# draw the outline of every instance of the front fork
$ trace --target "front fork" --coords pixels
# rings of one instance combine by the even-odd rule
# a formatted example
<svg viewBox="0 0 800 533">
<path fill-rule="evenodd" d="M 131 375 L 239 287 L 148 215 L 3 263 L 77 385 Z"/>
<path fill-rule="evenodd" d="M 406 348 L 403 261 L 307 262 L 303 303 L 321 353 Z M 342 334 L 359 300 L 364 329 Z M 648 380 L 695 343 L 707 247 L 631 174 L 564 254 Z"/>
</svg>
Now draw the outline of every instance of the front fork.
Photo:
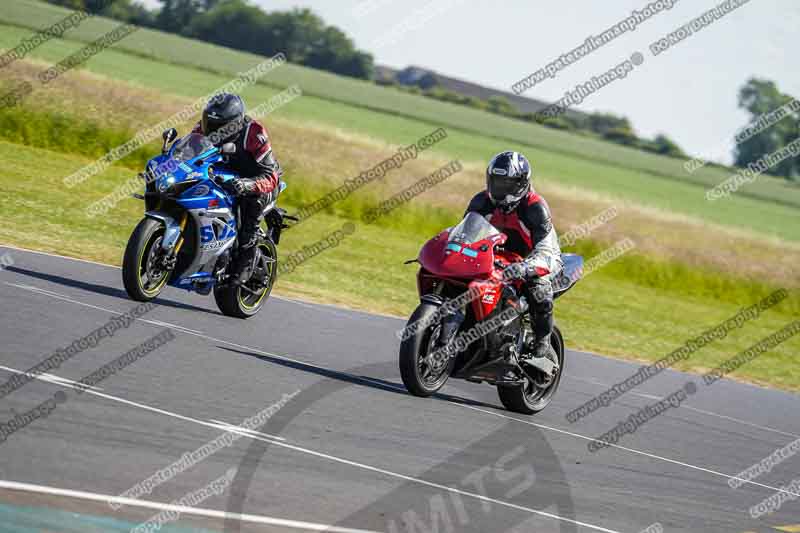
<svg viewBox="0 0 800 533">
<path fill-rule="evenodd" d="M 177 260 L 177 256 L 185 241 L 184 234 L 189 218 L 188 212 L 183 212 L 179 221 L 165 213 L 157 211 L 147 211 L 144 216 L 161 222 L 165 227 L 165 233 L 161 243 L 161 259 L 163 268 L 171 271 L 175 267 Z"/>
<path fill-rule="evenodd" d="M 463 309 L 455 309 L 438 319 L 441 326 L 439 337 L 435 341 L 435 346 L 438 348 L 446 346 L 453 340 L 460 329 L 466 317 L 466 315 Z M 421 297 L 421 301 L 436 305 L 440 311 L 447 301 L 441 295 L 444 284 L 439 284 L 433 287 L 433 291 L 426 294 Z M 431 328 L 435 324 L 429 324 Z"/>
</svg>

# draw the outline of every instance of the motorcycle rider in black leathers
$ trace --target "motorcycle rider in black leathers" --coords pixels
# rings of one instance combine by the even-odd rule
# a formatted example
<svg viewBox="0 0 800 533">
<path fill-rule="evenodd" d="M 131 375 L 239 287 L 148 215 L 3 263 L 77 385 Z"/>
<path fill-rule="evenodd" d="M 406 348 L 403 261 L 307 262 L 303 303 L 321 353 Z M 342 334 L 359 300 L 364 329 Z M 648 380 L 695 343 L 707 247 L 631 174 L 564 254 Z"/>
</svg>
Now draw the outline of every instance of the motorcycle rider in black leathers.
<svg viewBox="0 0 800 533">
<path fill-rule="evenodd" d="M 241 214 L 241 227 L 238 239 L 238 254 L 232 269 L 231 283 L 235 284 L 244 283 L 250 277 L 252 265 L 256 254 L 257 235 L 264 208 L 273 200 L 277 198 L 282 170 L 274 156 L 266 128 L 245 114 L 245 104 L 237 94 L 221 93 L 210 99 L 203 112 L 201 122 L 195 126 L 193 133 L 203 133 L 217 146 L 232 142 L 235 146 L 235 152 L 229 155 L 224 166 L 237 174 L 239 178 L 227 181 L 224 186 L 231 193 L 237 196 Z"/>
<path fill-rule="evenodd" d="M 552 281 L 563 267 L 559 243 L 551 218 L 550 210 L 545 200 L 534 191 L 531 184 L 531 167 L 528 161 L 521 153 L 506 151 L 496 155 L 489 163 L 486 173 L 486 189 L 472 198 L 466 213 L 475 212 L 483 216 L 500 231 L 509 237 L 504 246 L 506 250 L 519 254 L 524 260 L 508 268 L 504 274 L 508 277 L 524 280 L 534 337 L 533 343 L 527 347 L 535 357 L 547 357 L 555 361 L 555 354 L 551 346 L 550 336 L 553 328 L 553 290 Z"/>
</svg>

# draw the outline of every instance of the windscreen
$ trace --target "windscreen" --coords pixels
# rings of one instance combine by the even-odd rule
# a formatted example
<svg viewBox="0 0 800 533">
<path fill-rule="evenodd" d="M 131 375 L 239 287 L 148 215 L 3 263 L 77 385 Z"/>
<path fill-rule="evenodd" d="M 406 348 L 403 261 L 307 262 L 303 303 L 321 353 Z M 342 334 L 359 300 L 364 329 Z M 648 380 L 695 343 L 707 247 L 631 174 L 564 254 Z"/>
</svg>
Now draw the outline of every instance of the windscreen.
<svg viewBox="0 0 800 533">
<path fill-rule="evenodd" d="M 214 147 L 213 143 L 206 137 L 198 133 L 192 133 L 179 140 L 172 149 L 172 158 L 178 161 L 188 161 L 206 152 Z"/>
<path fill-rule="evenodd" d="M 469 212 L 461 222 L 450 231 L 449 242 L 453 242 L 461 244 L 471 244 L 500 233 L 487 219 L 475 212 Z"/>
</svg>

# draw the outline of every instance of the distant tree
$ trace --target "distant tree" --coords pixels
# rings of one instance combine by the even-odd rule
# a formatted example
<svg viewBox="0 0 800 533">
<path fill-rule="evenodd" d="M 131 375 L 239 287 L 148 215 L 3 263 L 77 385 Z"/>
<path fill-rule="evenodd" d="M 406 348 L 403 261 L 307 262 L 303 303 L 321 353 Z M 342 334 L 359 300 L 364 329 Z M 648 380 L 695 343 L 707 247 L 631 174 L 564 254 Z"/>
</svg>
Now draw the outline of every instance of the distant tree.
<svg viewBox="0 0 800 533">
<path fill-rule="evenodd" d="M 72 9 L 78 9 L 82 10 L 85 9 L 85 4 L 83 0 L 47 0 L 52 4 L 58 5 Z"/>
<path fill-rule="evenodd" d="M 103 15 L 135 25 L 149 27 L 155 27 L 156 23 L 156 17 L 155 13 L 149 10 L 143 5 L 137 2 L 130 0 L 115 0 L 106 8 L 101 10 Z"/>
<path fill-rule="evenodd" d="M 492 112 L 499 114 L 510 116 L 516 116 L 518 113 L 517 108 L 509 102 L 507 98 L 500 96 L 490 96 L 486 101 L 487 109 Z"/>
<path fill-rule="evenodd" d="M 651 151 L 664 155 L 674 157 L 685 157 L 686 155 L 679 146 L 664 134 L 658 134 L 653 141 L 648 142 L 652 147 Z"/>
<path fill-rule="evenodd" d="M 616 130 L 618 132 L 611 135 L 616 136 L 620 135 L 619 131 L 632 131 L 632 126 L 626 117 L 620 117 L 606 113 L 593 113 L 588 116 L 588 128 L 604 137 L 608 133 Z"/>
<path fill-rule="evenodd" d="M 162 6 L 156 17 L 156 26 L 163 31 L 186 34 L 186 28 L 192 24 L 195 18 L 213 8 L 218 2 L 214 0 L 159 0 Z"/>
<path fill-rule="evenodd" d="M 522 119 L 530 122 L 534 122 L 550 128 L 570 131 L 574 129 L 573 125 L 569 121 L 565 120 L 563 116 L 546 118 L 542 119 L 537 113 L 523 113 L 521 116 Z"/>
<path fill-rule="evenodd" d="M 639 140 L 638 138 L 629 128 L 617 127 L 604 132 L 603 137 L 610 141 L 629 146 L 635 146 Z"/>
<path fill-rule="evenodd" d="M 784 147 L 795 140 L 800 134 L 800 119 L 796 112 L 788 112 L 786 117 L 763 131 L 740 143 L 736 147 L 734 153 L 736 166 L 746 167 L 760 158 Z M 766 80 L 750 79 L 739 91 L 739 107 L 752 114 L 748 124 L 758 120 L 761 115 L 777 110 L 793 100 L 791 96 L 781 93 L 774 82 Z M 771 168 L 768 173 L 796 181 L 800 175 L 800 161 L 796 158 L 789 158 Z"/>
<path fill-rule="evenodd" d="M 270 56 L 280 52 L 285 53 L 292 62 L 353 77 L 369 79 L 374 75 L 373 56 L 357 50 L 350 38 L 337 28 L 325 25 L 324 21 L 308 9 L 297 9 L 290 11 L 268 13 L 241 0 L 227 0 L 218 3 L 211 9 L 196 16 L 185 31 L 187 35 L 225 46 Z M 186 3 L 192 0 L 179 0 Z"/>
<path fill-rule="evenodd" d="M 50 3 L 77 10 L 83 10 L 93 13 L 101 13 L 105 16 L 119 20 L 143 26 L 154 26 L 155 14 L 149 10 L 142 4 L 133 0 L 46 0 Z"/>
<path fill-rule="evenodd" d="M 274 43 L 276 37 L 270 34 L 268 15 L 258 7 L 250 5 L 240 0 L 232 0 L 221 3 L 212 9 L 195 17 L 185 30 L 186 35 L 231 48 L 245 50 L 264 55 L 274 55 L 278 50 Z"/>
</svg>

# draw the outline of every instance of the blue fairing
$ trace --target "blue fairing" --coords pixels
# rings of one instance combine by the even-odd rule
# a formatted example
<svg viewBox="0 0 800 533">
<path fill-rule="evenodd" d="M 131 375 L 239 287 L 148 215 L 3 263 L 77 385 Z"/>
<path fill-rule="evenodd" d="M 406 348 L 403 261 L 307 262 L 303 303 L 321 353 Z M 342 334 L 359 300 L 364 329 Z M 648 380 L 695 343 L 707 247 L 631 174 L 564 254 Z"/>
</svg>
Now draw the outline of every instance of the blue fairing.
<svg viewBox="0 0 800 533">
<path fill-rule="evenodd" d="M 172 155 L 179 143 L 175 142 L 167 154 L 154 157 L 148 161 L 147 167 L 155 178 L 155 189 L 161 193 L 173 186 L 189 180 L 198 180 L 197 184 L 180 195 L 176 201 L 188 209 L 196 209 L 207 207 L 209 201 L 216 198 L 220 203 L 220 207 L 232 207 L 234 199 L 213 180 L 209 178 L 209 168 L 216 164 L 222 162 L 222 156 L 216 148 L 207 150 L 200 154 L 185 161 L 176 160 Z M 215 174 L 219 181 L 224 182 L 237 177 L 234 173 L 222 170 Z"/>
<path fill-rule="evenodd" d="M 156 193 L 167 196 L 187 211 L 197 230 L 197 250 L 189 267 L 178 273 L 170 281 L 170 285 L 191 290 L 200 290 L 212 286 L 214 282 L 211 270 L 219 257 L 230 249 L 237 237 L 237 223 L 235 217 L 235 199 L 222 188 L 221 184 L 238 176 L 222 168 L 214 169 L 213 180 L 209 175 L 209 170 L 214 166 L 221 167 L 224 162 L 222 154 L 206 138 L 196 134 L 191 134 L 174 143 L 166 154 L 156 156 L 148 161 L 147 167 L 149 178 L 153 182 Z M 179 221 L 164 212 L 148 212 L 149 217 L 159 219 L 166 227 L 169 240 L 164 239 L 164 245 L 173 246 L 180 232 Z"/>
<path fill-rule="evenodd" d="M 181 261 L 168 282 L 172 286 L 190 290 L 196 290 L 206 294 L 213 288 L 215 281 L 215 268 L 229 257 L 238 235 L 236 199 L 227 193 L 223 187 L 224 183 L 239 176 L 225 168 L 225 156 L 203 134 L 191 133 L 175 142 L 166 153 L 148 160 L 147 170 L 149 198 L 158 197 L 158 201 L 151 202 L 145 216 L 159 221 L 166 228 L 160 244 L 165 254 L 170 254 L 178 242 L 190 241 L 192 253 L 187 255 L 185 245 L 181 250 Z M 183 209 L 184 213 L 175 213 L 175 203 Z M 281 181 L 280 188 L 281 192 L 285 186 Z"/>
</svg>

